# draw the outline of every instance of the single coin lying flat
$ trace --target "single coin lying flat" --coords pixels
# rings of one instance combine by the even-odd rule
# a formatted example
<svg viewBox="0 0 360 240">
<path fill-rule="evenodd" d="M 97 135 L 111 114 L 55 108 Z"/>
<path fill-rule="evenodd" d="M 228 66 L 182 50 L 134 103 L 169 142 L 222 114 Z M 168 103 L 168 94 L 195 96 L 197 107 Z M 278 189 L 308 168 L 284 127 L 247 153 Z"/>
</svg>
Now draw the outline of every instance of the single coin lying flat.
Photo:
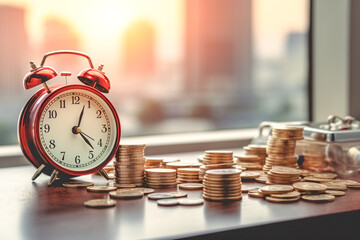
<svg viewBox="0 0 360 240">
<path fill-rule="evenodd" d="M 71 181 L 69 182 L 63 183 L 63 186 L 67 188 L 85 188 L 89 186 L 93 186 L 95 184 L 91 182 L 79 181 Z"/>
<path fill-rule="evenodd" d="M 116 201 L 115 201 L 111 199 L 91 199 L 93 200 L 89 200 L 85 202 L 84 201 L 84 205 L 87 207 L 94 208 L 105 208 L 112 207 L 116 205 Z"/>
<path fill-rule="evenodd" d="M 88 188 L 87 186 L 87 191 L 90 192 L 94 192 L 101 193 L 113 191 L 117 189 L 117 187 L 111 186 L 89 186 Z"/>
</svg>

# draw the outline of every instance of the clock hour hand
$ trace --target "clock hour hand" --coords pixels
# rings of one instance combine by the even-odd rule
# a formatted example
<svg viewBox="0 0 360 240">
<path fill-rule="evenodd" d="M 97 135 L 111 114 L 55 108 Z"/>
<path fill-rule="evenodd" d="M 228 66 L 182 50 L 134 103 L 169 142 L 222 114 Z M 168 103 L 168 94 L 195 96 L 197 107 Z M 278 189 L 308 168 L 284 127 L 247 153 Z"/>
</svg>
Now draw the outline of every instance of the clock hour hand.
<svg viewBox="0 0 360 240">
<path fill-rule="evenodd" d="M 80 114 L 80 115 L 77 127 L 80 127 L 80 123 L 81 123 L 84 111 L 85 105 L 84 105 Z"/>
<path fill-rule="evenodd" d="M 82 132 L 79 132 L 80 135 L 89 146 L 93 149 L 94 149 L 90 142 L 85 136 Z"/>
</svg>

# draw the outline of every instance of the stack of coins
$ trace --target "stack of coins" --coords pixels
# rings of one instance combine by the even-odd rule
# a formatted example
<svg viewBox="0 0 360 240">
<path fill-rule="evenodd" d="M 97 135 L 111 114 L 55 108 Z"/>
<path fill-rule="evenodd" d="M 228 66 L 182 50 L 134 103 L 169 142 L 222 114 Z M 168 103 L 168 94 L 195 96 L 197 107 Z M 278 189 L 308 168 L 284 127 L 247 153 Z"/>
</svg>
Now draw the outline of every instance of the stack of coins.
<svg viewBox="0 0 360 240">
<path fill-rule="evenodd" d="M 262 158 L 256 155 L 250 155 L 243 154 L 239 155 L 234 156 L 237 160 L 237 165 L 238 165 L 247 169 L 248 170 L 262 170 L 263 167 L 262 162 Z"/>
<path fill-rule="evenodd" d="M 147 169 L 145 170 L 146 182 L 147 186 L 153 188 L 171 188 L 176 187 L 177 183 L 176 172 L 176 170 L 172 169 L 158 168 L 154 168 L 152 169 Z"/>
<path fill-rule="evenodd" d="M 302 172 L 301 170 L 293 168 L 277 166 L 274 166 L 267 174 L 268 183 L 273 184 L 292 184 L 301 180 L 300 176 Z"/>
<path fill-rule="evenodd" d="M 326 185 L 312 182 L 297 182 L 293 184 L 293 187 L 298 191 L 304 195 L 307 194 L 322 194 L 326 192 L 327 188 L 327 186 Z"/>
<path fill-rule="evenodd" d="M 199 179 L 199 175 L 200 169 L 198 168 L 180 168 L 178 169 L 177 170 L 178 182 L 181 183 L 198 183 L 202 181 Z"/>
<path fill-rule="evenodd" d="M 204 176 L 206 171 L 212 169 L 219 169 L 230 168 L 234 168 L 235 163 L 225 163 L 221 164 L 217 164 L 205 165 L 200 166 L 199 179 L 202 180 L 203 180 Z"/>
<path fill-rule="evenodd" d="M 272 136 L 268 138 L 267 151 L 267 155 L 265 164 L 263 168 L 264 172 L 268 172 L 273 166 L 284 166 L 288 167 L 297 168 L 298 167 L 297 162 L 297 157 L 295 154 L 296 141 L 303 139 L 302 133 L 304 128 L 297 127 L 283 126 L 272 127 Z"/>
<path fill-rule="evenodd" d="M 203 182 L 204 187 L 203 190 L 203 195 L 204 199 L 209 200 L 217 201 L 234 200 L 239 200 L 242 198 L 241 191 L 241 179 L 240 177 L 241 171 L 236 169 L 214 169 L 212 170 L 207 170 Z"/>
<path fill-rule="evenodd" d="M 203 163 L 204 165 L 215 164 L 230 163 L 234 163 L 233 156 L 233 152 L 231 151 L 222 151 L 212 150 L 208 150 L 207 152 L 206 150 L 203 159 Z"/>
<path fill-rule="evenodd" d="M 115 184 L 133 184 L 136 186 L 143 186 L 144 176 L 144 163 L 145 161 L 144 152 L 146 145 L 144 144 L 137 145 L 120 145 L 116 154 L 114 165 L 115 165 Z"/>
<path fill-rule="evenodd" d="M 145 169 L 157 168 L 161 168 L 163 163 L 163 159 L 155 158 L 146 158 L 145 165 Z"/>
<path fill-rule="evenodd" d="M 183 162 L 171 162 L 166 164 L 166 168 L 171 169 L 173 169 L 177 171 L 180 168 L 198 168 L 202 165 L 199 163 Z"/>
<path fill-rule="evenodd" d="M 245 154 L 248 155 L 255 155 L 261 158 L 261 165 L 263 165 L 265 164 L 265 160 L 267 156 L 266 150 L 267 146 L 268 145 L 259 145 L 251 144 L 245 147 L 244 146 Z"/>
</svg>

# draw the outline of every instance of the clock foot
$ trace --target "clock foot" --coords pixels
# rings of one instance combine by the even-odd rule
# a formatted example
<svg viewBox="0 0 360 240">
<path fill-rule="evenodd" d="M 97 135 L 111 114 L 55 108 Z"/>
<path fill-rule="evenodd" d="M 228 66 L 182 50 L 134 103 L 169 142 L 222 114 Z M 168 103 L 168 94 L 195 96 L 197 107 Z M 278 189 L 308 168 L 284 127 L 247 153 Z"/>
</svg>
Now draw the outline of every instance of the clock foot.
<svg viewBox="0 0 360 240">
<path fill-rule="evenodd" d="M 39 175 L 40 177 L 40 175 L 45 167 L 44 163 L 43 165 L 42 163 L 40 166 L 36 171 L 32 177 L 32 181 L 34 181 Z"/>
<path fill-rule="evenodd" d="M 110 178 L 106 171 L 103 169 L 102 168 L 99 172 L 105 179 L 110 180 Z"/>
<path fill-rule="evenodd" d="M 48 186 L 50 186 L 56 179 L 59 172 L 56 170 L 54 170 L 51 175 L 50 178 L 49 183 L 48 181 Z"/>
</svg>

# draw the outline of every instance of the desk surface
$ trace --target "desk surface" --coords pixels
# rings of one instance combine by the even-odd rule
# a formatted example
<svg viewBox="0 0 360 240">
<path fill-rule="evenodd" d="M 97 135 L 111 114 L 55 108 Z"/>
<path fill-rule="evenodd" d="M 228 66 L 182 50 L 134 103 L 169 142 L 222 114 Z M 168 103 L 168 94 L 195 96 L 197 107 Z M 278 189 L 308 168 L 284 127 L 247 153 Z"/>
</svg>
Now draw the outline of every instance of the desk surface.
<svg viewBox="0 0 360 240">
<path fill-rule="evenodd" d="M 108 194 L 96 193 L 90 193 L 83 189 L 69 189 L 58 186 L 47 187 L 48 176 L 40 176 L 34 183 L 30 179 L 35 169 L 31 166 L 10 168 L 0 169 L 0 239 L 117 239 L 174 238 L 191 237 L 217 239 L 219 234 L 223 236 L 247 236 L 247 239 L 262 236 L 281 238 L 290 235 L 294 237 L 313 236 L 351 236 L 360 227 L 360 190 L 349 189 L 344 197 L 339 197 L 333 202 L 321 204 L 299 201 L 295 203 L 287 204 L 270 203 L 260 199 L 251 198 L 244 194 L 242 200 L 229 203 L 207 202 L 202 206 L 184 207 L 186 206 L 166 207 L 157 206 L 156 201 L 149 200 L 145 197 L 137 200 L 117 200 L 117 207 L 105 209 L 90 209 L 83 206 L 84 201 L 95 198 L 104 198 Z M 100 177 L 94 176 L 86 176 L 78 179 L 93 181 L 97 184 L 103 184 L 107 182 Z M 201 191 L 187 191 L 189 198 L 201 197 Z"/>
</svg>

